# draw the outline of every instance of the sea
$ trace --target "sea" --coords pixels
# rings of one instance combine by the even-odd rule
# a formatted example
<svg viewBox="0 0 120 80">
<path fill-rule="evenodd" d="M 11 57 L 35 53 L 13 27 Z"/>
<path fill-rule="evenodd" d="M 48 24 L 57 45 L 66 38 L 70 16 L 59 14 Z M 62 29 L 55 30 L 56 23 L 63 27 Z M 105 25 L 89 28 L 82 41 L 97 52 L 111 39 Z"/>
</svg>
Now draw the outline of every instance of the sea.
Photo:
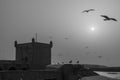
<svg viewBox="0 0 120 80">
<path fill-rule="evenodd" d="M 108 77 L 111 78 L 120 79 L 120 72 L 107 72 L 97 71 L 93 71 L 96 73 L 102 76 Z"/>
</svg>

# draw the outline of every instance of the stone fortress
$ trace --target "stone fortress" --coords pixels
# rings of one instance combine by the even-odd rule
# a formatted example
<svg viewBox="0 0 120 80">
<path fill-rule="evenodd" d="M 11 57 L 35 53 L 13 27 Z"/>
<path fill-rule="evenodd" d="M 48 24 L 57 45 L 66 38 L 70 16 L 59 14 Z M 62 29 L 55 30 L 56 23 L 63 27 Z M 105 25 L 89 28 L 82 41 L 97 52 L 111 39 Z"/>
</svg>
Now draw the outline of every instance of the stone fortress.
<svg viewBox="0 0 120 80">
<path fill-rule="evenodd" d="M 33 70 L 38 69 L 42 69 L 46 67 L 44 66 L 51 64 L 51 50 L 53 43 L 52 45 L 52 41 L 50 41 L 50 44 L 36 42 L 34 38 L 33 37 L 32 42 L 19 44 L 18 43 L 16 40 L 14 43 L 14 45 L 16 49 L 16 59 L 14 60 L 1 60 L 0 63 L 0 70 L 24 70 L 33 69 L 31 70 L 35 69 Z"/>
<path fill-rule="evenodd" d="M 26 43 L 20 43 L 20 44 L 16 41 L 15 40 L 14 45 L 16 49 L 16 59 L 14 60 L 0 60 L 0 80 L 77 80 L 83 77 L 84 76 L 88 76 L 99 75 L 90 70 L 89 69 L 89 68 L 79 64 L 58 64 L 60 65 L 54 64 L 56 65 L 51 64 L 51 51 L 53 44 L 51 40 L 49 44 L 45 43 L 36 42 L 34 38 L 33 37 L 32 42 Z"/>
</svg>

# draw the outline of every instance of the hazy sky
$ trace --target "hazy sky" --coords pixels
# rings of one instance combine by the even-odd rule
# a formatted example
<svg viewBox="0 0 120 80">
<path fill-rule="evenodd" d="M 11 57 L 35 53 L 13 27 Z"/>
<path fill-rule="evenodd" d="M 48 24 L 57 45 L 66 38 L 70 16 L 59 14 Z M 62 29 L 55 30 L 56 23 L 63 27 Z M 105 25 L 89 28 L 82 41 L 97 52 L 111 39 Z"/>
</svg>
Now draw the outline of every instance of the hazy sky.
<svg viewBox="0 0 120 80">
<path fill-rule="evenodd" d="M 52 56 L 52 61 L 53 63 L 58 62 L 63 62 L 63 61 L 68 64 L 69 60 L 73 60 L 74 64 L 79 59 L 80 63 L 84 63 L 101 64 L 111 66 L 120 66 L 120 0 L 0 0 L 0 59 L 15 59 L 15 55 L 14 40 L 18 40 L 18 43 L 23 43 L 30 42 L 33 37 L 35 37 L 35 33 L 39 34 L 38 35 L 38 41 L 45 43 L 49 43 L 50 39 L 51 40 L 53 41 Z M 103 21 L 104 18 L 99 15 L 107 15 L 110 17 L 116 18 L 119 22 L 111 21 Z M 88 13 L 81 13 L 82 11 L 87 9 L 91 9 L 91 8 L 96 10 Z M 95 29 L 93 32 L 90 27 L 94 27 Z"/>
</svg>

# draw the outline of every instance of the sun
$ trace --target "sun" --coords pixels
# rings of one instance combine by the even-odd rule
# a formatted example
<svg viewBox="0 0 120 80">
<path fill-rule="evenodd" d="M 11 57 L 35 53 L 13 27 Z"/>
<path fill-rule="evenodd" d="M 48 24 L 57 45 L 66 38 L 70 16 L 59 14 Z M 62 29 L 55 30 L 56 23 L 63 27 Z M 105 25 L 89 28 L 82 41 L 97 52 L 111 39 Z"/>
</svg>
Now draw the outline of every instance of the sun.
<svg viewBox="0 0 120 80">
<path fill-rule="evenodd" d="M 93 27 L 91 27 L 91 31 L 95 31 L 95 28 Z"/>
</svg>

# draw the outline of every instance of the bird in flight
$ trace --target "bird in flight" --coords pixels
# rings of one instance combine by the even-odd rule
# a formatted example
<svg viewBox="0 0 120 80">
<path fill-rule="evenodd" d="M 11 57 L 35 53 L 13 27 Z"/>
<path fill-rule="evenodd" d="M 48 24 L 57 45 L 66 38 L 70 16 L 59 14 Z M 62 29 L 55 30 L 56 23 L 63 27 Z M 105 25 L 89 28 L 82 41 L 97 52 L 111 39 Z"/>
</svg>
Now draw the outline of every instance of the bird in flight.
<svg viewBox="0 0 120 80">
<path fill-rule="evenodd" d="M 98 56 L 98 58 L 102 58 L 102 56 Z"/>
<path fill-rule="evenodd" d="M 91 11 L 96 11 L 93 9 L 88 9 L 90 10 L 85 10 L 81 12 L 84 13 L 86 12 L 87 13 Z"/>
<path fill-rule="evenodd" d="M 79 63 L 79 61 L 75 62 L 78 63 Z"/>
<path fill-rule="evenodd" d="M 113 18 L 111 18 L 105 15 L 102 15 L 100 16 L 105 18 L 104 21 L 111 21 L 109 20 L 117 21 L 117 19 Z"/>
<path fill-rule="evenodd" d="M 66 37 L 63 39 L 67 40 L 70 38 Z"/>
<path fill-rule="evenodd" d="M 70 60 L 69 63 L 72 63 L 72 60 Z"/>
<path fill-rule="evenodd" d="M 87 48 L 88 48 L 88 46 L 84 47 Z"/>
</svg>

